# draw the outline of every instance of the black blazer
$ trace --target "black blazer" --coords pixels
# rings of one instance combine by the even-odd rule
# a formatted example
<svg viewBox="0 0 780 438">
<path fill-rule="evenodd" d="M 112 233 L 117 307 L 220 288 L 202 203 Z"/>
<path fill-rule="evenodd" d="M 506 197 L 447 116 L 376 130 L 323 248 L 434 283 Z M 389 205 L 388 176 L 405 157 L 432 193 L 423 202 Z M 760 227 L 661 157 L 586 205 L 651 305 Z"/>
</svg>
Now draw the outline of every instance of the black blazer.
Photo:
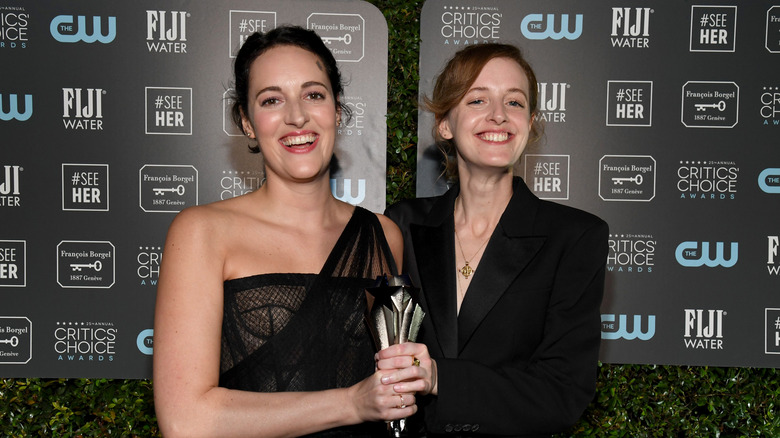
<svg viewBox="0 0 780 438">
<path fill-rule="evenodd" d="M 594 396 L 600 338 L 600 306 L 603 293 L 607 255 L 608 225 L 598 217 L 577 209 L 538 199 L 520 178 L 515 178 L 512 197 L 488 243 L 458 314 L 456 310 L 456 278 L 453 212 L 459 189 L 457 185 L 441 196 L 403 201 L 389 208 L 386 214 L 398 224 L 404 235 L 404 270 L 421 289 L 421 304 L 427 313 L 418 340 L 425 343 L 438 365 L 438 395 L 419 400 L 428 434 L 530 436 L 544 436 L 565 430 L 576 423 Z"/>
</svg>

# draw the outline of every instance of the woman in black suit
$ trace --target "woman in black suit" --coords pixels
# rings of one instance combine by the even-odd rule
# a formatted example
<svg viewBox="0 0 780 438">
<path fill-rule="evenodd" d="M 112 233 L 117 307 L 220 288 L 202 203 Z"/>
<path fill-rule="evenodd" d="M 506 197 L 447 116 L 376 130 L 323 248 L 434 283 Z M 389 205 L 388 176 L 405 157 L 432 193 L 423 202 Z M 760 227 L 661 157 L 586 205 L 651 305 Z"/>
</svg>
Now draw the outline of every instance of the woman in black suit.
<svg viewBox="0 0 780 438">
<path fill-rule="evenodd" d="M 472 45 L 456 53 L 437 79 L 432 98 L 424 100 L 427 108 L 435 114 L 434 136 L 448 159 L 448 175 L 459 181 L 443 196 L 405 201 L 391 207 L 386 214 L 398 224 L 404 235 L 404 268 L 422 290 L 421 303 L 427 313 L 417 344 L 401 344 L 378 354 L 379 368 L 402 368 L 412 362 L 421 364 L 385 377 L 400 392 L 418 391 L 427 436 L 545 436 L 571 428 L 594 396 L 600 336 L 600 305 L 603 293 L 608 233 L 608 224 L 590 213 L 538 199 L 512 171 L 527 144 L 542 135 L 537 116 L 537 82 L 533 71 L 516 47 L 502 44 Z M 412 382 L 406 379 L 422 376 L 427 378 Z"/>
</svg>

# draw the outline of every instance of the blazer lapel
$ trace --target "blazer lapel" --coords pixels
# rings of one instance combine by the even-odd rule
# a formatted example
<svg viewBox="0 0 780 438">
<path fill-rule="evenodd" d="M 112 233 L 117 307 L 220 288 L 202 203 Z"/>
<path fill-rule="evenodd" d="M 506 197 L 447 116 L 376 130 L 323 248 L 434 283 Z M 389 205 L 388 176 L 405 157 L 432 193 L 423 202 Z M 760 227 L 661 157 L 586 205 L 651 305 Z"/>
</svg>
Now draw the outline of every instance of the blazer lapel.
<svg viewBox="0 0 780 438">
<path fill-rule="evenodd" d="M 472 280 L 470 288 L 463 301 L 458 318 L 458 352 L 462 351 L 479 325 L 512 283 L 539 251 L 544 243 L 545 236 L 533 236 L 533 224 L 539 200 L 528 190 L 521 178 L 515 178 L 514 193 L 489 242 Z"/>
<path fill-rule="evenodd" d="M 435 203 L 423 225 L 411 224 L 410 229 L 421 285 L 423 300 L 428 310 L 425 318 L 429 318 L 435 332 L 435 336 L 445 357 L 450 358 L 457 357 L 458 334 L 457 307 L 455 289 L 455 271 L 454 256 L 454 232 L 452 215 L 457 189 L 451 189 Z"/>
</svg>

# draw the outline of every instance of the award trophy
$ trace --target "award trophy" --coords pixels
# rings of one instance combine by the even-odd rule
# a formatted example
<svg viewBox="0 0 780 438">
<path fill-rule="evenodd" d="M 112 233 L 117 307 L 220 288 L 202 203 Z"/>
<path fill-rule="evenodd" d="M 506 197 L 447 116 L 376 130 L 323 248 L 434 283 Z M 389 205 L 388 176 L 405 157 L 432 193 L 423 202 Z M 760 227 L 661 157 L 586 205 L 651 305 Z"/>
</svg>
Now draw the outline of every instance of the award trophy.
<svg viewBox="0 0 780 438">
<path fill-rule="evenodd" d="M 410 342 L 415 342 L 423 319 L 424 313 L 419 304 L 419 289 L 412 286 L 407 275 L 389 277 L 383 276 L 377 278 L 375 287 L 366 289 L 367 304 L 366 318 L 377 349 L 380 350 L 399 343 Z M 405 435 L 405 419 L 389 421 L 388 428 L 391 436 L 397 438 Z"/>
</svg>

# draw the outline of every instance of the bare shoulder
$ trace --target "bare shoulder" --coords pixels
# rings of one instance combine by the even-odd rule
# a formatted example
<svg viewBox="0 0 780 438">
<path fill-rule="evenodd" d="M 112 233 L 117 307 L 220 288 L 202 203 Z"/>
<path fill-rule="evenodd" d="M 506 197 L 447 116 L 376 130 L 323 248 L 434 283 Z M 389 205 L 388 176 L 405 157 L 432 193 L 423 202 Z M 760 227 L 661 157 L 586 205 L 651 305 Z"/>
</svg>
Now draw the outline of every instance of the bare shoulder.
<svg viewBox="0 0 780 438">
<path fill-rule="evenodd" d="M 403 242 L 403 236 L 399 228 L 394 221 L 382 214 L 376 213 L 376 215 L 383 229 L 386 239 L 395 259 L 397 266 L 402 266 Z"/>
</svg>

